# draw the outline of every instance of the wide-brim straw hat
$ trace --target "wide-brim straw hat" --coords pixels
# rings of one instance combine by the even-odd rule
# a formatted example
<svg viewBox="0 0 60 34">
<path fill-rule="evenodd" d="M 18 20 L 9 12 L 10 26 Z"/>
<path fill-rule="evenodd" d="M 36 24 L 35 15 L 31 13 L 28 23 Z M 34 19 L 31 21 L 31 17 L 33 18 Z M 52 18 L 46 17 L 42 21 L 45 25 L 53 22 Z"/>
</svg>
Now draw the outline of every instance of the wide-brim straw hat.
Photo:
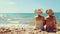
<svg viewBox="0 0 60 34">
<path fill-rule="evenodd" d="M 41 14 L 42 13 L 42 9 L 35 9 L 35 12 L 36 14 L 39 13 Z"/>
<path fill-rule="evenodd" d="M 51 12 L 53 15 L 54 13 L 52 9 L 49 9 L 47 10 L 46 11 L 47 14 Z"/>
</svg>

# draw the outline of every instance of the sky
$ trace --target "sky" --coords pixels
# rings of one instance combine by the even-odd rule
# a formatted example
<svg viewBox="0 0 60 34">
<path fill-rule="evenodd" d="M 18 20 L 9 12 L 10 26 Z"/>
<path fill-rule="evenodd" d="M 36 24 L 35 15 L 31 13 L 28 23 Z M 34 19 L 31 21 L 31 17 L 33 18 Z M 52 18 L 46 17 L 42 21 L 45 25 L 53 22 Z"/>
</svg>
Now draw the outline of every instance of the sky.
<svg viewBox="0 0 60 34">
<path fill-rule="evenodd" d="M 43 9 L 43 13 L 44 12 L 48 9 L 51 9 L 55 12 L 60 12 L 60 0 L 0 0 L 0 13 L 34 13 L 35 8 L 36 9 L 40 9 L 39 8 Z"/>
</svg>

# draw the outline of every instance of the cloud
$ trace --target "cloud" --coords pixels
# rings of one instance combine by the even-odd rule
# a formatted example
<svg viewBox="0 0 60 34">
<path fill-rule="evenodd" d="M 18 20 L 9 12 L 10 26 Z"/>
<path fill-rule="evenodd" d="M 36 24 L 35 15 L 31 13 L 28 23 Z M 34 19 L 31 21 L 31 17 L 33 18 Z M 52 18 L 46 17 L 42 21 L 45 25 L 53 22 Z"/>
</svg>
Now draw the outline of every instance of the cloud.
<svg viewBox="0 0 60 34">
<path fill-rule="evenodd" d="M 13 2 L 8 2 L 8 5 L 15 5 L 17 3 Z"/>
<path fill-rule="evenodd" d="M 16 3 L 11 1 L 3 1 L 1 2 L 0 3 L 0 13 L 15 13 L 19 11 L 17 7 L 16 9 Z"/>
<path fill-rule="evenodd" d="M 1 9 L 0 11 L 3 11 L 1 12 L 0 13 L 19 13 L 19 9 L 17 8 L 3 8 L 5 9 Z"/>
</svg>

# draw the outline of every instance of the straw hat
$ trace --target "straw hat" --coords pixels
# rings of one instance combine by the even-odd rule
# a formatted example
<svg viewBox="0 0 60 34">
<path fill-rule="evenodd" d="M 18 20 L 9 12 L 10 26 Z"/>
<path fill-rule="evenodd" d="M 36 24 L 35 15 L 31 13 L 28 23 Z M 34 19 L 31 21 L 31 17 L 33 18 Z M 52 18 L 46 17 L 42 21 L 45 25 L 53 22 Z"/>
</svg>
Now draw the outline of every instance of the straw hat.
<svg viewBox="0 0 60 34">
<path fill-rule="evenodd" d="M 35 9 L 35 13 L 37 14 L 41 14 L 42 13 L 42 9 Z"/>
<path fill-rule="evenodd" d="M 46 13 L 49 14 L 49 13 L 54 14 L 53 10 L 51 9 L 46 10 Z"/>
</svg>

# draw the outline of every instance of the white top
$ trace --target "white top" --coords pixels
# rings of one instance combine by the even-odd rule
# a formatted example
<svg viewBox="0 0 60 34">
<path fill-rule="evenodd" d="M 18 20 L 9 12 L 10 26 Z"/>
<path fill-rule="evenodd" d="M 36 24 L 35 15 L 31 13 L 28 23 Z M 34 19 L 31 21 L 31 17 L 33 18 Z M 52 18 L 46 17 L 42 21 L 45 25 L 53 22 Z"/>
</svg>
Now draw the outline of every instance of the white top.
<svg viewBox="0 0 60 34">
<path fill-rule="evenodd" d="M 36 25 L 33 27 L 36 29 L 43 29 L 43 22 L 44 21 L 41 20 L 37 21 Z"/>
</svg>

